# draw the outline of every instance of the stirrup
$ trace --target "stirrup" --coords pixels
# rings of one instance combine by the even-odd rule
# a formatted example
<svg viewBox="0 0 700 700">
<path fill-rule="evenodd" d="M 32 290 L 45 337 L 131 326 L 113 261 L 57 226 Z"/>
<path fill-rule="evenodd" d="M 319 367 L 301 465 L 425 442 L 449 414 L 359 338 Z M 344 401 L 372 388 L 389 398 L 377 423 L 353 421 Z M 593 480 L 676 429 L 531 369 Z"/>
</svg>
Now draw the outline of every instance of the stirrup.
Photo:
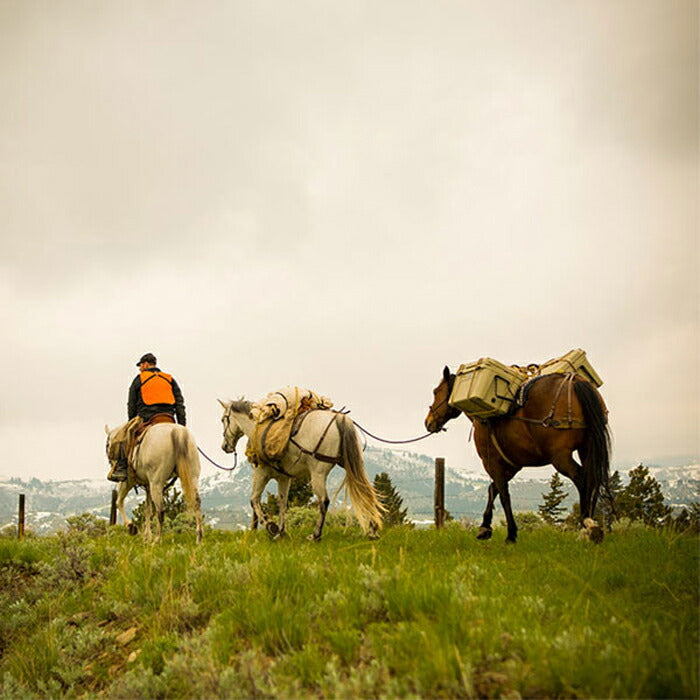
<svg viewBox="0 0 700 700">
<path fill-rule="evenodd" d="M 122 482 L 127 481 L 128 477 L 128 470 L 124 467 L 118 466 L 107 476 L 108 480 L 115 482 Z"/>
</svg>

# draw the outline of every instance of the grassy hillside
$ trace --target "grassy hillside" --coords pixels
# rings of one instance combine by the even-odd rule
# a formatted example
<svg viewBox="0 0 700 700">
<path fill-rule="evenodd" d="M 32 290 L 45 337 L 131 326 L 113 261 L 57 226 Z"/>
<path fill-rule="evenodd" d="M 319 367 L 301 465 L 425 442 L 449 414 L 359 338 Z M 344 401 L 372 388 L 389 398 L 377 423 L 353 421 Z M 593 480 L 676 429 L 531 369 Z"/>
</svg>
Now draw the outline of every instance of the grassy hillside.
<svg viewBox="0 0 700 700">
<path fill-rule="evenodd" d="M 490 542 L 476 542 L 474 534 L 453 524 L 444 531 L 392 529 L 376 542 L 367 541 L 357 530 L 331 523 L 321 544 L 306 542 L 307 527 L 296 526 L 287 540 L 271 542 L 264 533 L 207 532 L 203 546 L 195 547 L 193 534 L 168 534 L 160 545 L 150 546 L 116 528 L 106 536 L 63 535 L 22 541 L 0 539 L 0 689 L 4 697 L 60 696 L 157 697 L 480 697 L 698 697 L 698 538 L 639 528 L 611 533 L 600 547 L 578 540 L 576 534 L 546 529 L 523 533 L 517 546 L 504 545 L 505 532 L 497 530 Z"/>
</svg>

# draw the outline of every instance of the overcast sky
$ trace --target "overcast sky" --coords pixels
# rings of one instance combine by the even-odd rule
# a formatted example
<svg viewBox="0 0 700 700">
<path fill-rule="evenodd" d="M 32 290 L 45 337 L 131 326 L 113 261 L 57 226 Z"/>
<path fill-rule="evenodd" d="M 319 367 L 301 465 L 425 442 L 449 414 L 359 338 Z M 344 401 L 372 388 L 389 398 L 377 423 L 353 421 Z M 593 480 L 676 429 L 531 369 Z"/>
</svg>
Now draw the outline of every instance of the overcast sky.
<svg viewBox="0 0 700 700">
<path fill-rule="evenodd" d="M 220 398 L 256 398 L 289 383 L 325 393 L 372 432 L 396 441 L 424 434 L 423 421 L 442 370 L 486 356 L 508 363 L 542 362 L 580 346 L 603 379 L 619 466 L 698 457 L 698 4 L 679 0 L 305 2 L 301 1 L 142 2 L 0 0 L 0 315 L 1 475 L 55 479 L 104 476 L 104 427 L 125 421 L 127 392 L 141 354 L 152 351 L 184 390 L 190 425 L 200 446 L 217 461 L 231 463 L 221 451 Z M 410 450 L 446 458 L 449 466 L 480 470 L 465 417 Z"/>
</svg>

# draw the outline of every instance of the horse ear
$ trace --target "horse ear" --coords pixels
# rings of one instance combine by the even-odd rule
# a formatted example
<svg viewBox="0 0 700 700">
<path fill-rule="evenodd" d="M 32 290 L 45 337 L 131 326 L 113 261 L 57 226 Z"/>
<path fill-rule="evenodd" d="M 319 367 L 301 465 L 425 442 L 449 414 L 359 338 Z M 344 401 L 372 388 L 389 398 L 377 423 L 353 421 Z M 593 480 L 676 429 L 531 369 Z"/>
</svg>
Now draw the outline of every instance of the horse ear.
<svg viewBox="0 0 700 700">
<path fill-rule="evenodd" d="M 448 366 L 446 365 L 443 370 L 443 378 L 448 381 L 451 375 L 451 374 Z"/>
<path fill-rule="evenodd" d="M 231 405 L 232 402 L 225 402 L 220 399 L 217 399 L 217 400 L 221 405 L 224 409 L 228 409 Z"/>
<path fill-rule="evenodd" d="M 106 423 L 104 427 L 106 435 L 109 435 L 111 431 L 110 430 L 107 424 Z"/>
</svg>

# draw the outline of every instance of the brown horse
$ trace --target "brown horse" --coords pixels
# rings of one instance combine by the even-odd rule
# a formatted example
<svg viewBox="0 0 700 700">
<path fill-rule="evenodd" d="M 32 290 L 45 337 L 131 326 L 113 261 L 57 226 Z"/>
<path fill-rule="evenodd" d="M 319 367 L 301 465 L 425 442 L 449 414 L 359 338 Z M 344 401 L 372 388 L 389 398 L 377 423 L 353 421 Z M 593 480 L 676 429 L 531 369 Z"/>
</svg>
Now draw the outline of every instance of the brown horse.
<svg viewBox="0 0 700 700">
<path fill-rule="evenodd" d="M 610 458 L 610 435 L 607 423 L 607 411 L 601 396 L 592 384 L 573 374 L 548 374 L 528 381 L 526 400 L 507 415 L 488 419 L 472 419 L 476 449 L 491 480 L 486 508 L 478 535 L 478 539 L 489 539 L 492 534 L 491 524 L 495 497 L 499 495 L 506 517 L 508 532 L 506 542 L 513 543 L 517 537 L 517 528 L 512 511 L 508 483 L 523 467 L 553 465 L 556 470 L 573 481 L 579 493 L 581 520 L 593 517 L 598 497 L 602 488 L 607 490 Z M 456 377 L 445 366 L 441 382 L 434 390 L 434 399 L 424 422 L 430 432 L 439 432 L 447 421 L 460 415 L 461 411 L 448 403 Z M 578 451 L 581 466 L 573 458 L 573 451 Z"/>
</svg>

